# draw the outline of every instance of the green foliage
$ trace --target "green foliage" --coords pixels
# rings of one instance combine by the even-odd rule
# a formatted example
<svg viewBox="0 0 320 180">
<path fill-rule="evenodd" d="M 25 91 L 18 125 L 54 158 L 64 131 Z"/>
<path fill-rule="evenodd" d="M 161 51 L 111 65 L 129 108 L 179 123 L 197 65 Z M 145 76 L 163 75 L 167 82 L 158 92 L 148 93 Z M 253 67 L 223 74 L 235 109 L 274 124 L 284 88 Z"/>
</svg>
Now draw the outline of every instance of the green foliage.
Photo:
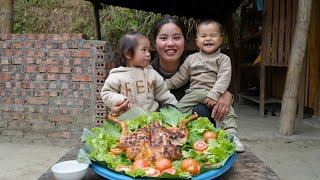
<svg viewBox="0 0 320 180">
<path fill-rule="evenodd" d="M 66 1 L 62 0 L 16 0 L 14 4 L 14 33 L 83 33 L 90 39 L 95 39 L 94 21 L 93 10 L 91 3 L 83 0 L 70 0 Z M 151 35 L 153 25 L 161 18 L 161 15 L 152 13 L 130 9 L 111 6 L 104 6 L 104 8 L 100 10 L 100 16 L 102 40 L 107 40 L 114 47 L 116 46 L 119 39 L 123 34 L 129 31 L 140 31 L 147 36 Z"/>
<path fill-rule="evenodd" d="M 140 11 L 131 9 L 114 7 L 112 6 L 104 6 L 103 11 L 102 9 L 100 13 L 101 17 L 100 19 L 101 23 L 102 39 L 108 39 L 109 42 L 113 42 L 112 44 L 116 45 L 117 42 L 124 33 L 131 31 L 139 31 L 148 36 L 152 39 L 152 29 L 154 25 L 161 17 L 161 15 L 148 12 Z"/>
<path fill-rule="evenodd" d="M 61 0 L 16 0 L 14 4 L 14 33 L 77 33 L 84 33 L 89 37 L 93 37 L 93 20 L 91 7 L 90 3 L 84 1 L 78 0 L 63 1 Z"/>
<path fill-rule="evenodd" d="M 14 4 L 14 33 L 83 33 L 90 39 L 95 39 L 94 18 L 92 5 L 90 2 L 82 0 L 16 0 Z M 153 40 L 153 30 L 154 24 L 160 20 L 162 16 L 159 14 L 131 9 L 123 8 L 112 6 L 103 5 L 103 9 L 99 10 L 100 17 L 102 40 L 107 40 L 111 46 L 116 47 L 119 39 L 123 34 L 129 31 L 139 31 L 149 37 L 152 42 Z M 181 18 L 185 25 L 187 30 L 187 39 L 193 39 L 195 25 L 196 21 L 192 19 Z"/>
<path fill-rule="evenodd" d="M 93 9 L 92 5 L 90 2 L 83 0 L 16 0 L 14 4 L 14 33 L 83 33 L 90 39 L 95 39 L 95 33 Z M 112 47 L 116 48 L 118 41 L 123 34 L 129 31 L 139 31 L 149 37 L 153 44 L 153 27 L 162 17 L 162 15 L 143 11 L 106 5 L 103 5 L 103 9 L 99 10 L 100 16 L 101 30 L 102 40 L 108 41 Z M 181 19 L 187 31 L 187 35 L 186 39 L 191 41 L 187 45 L 187 49 L 194 46 L 195 27 L 198 20 L 182 17 Z M 227 41 L 227 37 L 225 36 L 224 45 Z"/>
</svg>

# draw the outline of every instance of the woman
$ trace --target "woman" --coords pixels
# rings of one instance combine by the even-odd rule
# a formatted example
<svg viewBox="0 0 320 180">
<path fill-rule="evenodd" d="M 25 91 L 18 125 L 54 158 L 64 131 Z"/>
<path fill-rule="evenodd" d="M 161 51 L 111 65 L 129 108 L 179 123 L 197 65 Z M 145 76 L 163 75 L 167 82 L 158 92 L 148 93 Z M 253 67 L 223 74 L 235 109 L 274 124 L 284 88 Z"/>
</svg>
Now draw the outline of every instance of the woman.
<svg viewBox="0 0 320 180">
<path fill-rule="evenodd" d="M 156 24 L 154 32 L 155 42 L 155 46 L 157 53 L 157 55 L 153 61 L 152 65 L 156 71 L 166 79 L 171 77 L 175 72 L 177 72 L 184 59 L 183 55 L 185 47 L 185 34 L 183 26 L 177 18 L 168 16 Z M 194 108 L 195 112 L 202 116 L 212 117 L 216 120 L 221 120 L 225 116 L 226 116 L 233 101 L 233 97 L 231 93 L 227 91 L 219 99 L 216 106 L 213 109 L 211 115 L 211 110 L 204 105 L 199 105 Z M 187 84 L 179 89 L 172 90 L 171 92 L 175 95 L 179 101 L 185 93 L 185 90 L 190 86 Z"/>
<path fill-rule="evenodd" d="M 157 54 L 155 58 L 152 63 L 152 65 L 157 72 L 165 79 L 169 78 L 176 72 L 177 72 L 184 59 L 185 59 L 183 55 L 185 47 L 185 34 L 183 26 L 179 20 L 174 17 L 168 16 L 163 19 L 156 24 L 154 33 L 155 41 L 155 47 Z M 202 104 L 198 105 L 194 107 L 194 112 L 198 113 L 201 116 L 207 117 L 212 120 L 218 121 L 227 118 L 236 118 L 236 114 L 228 114 L 230 108 L 233 101 L 233 95 L 227 91 L 221 95 L 213 109 L 209 109 L 206 105 Z M 225 130 L 234 136 L 234 140 L 236 147 L 237 152 L 244 152 L 244 146 L 237 137 L 237 126 L 235 123 L 234 126 Z M 128 100 L 123 102 L 119 102 L 115 107 L 111 108 L 111 112 L 116 114 L 120 114 L 127 110 Z M 180 88 L 170 92 L 175 95 L 178 100 L 185 94 L 185 90 L 190 86 L 188 84 Z"/>
<path fill-rule="evenodd" d="M 183 26 L 177 18 L 168 16 L 160 21 L 156 24 L 154 33 L 156 50 L 158 54 L 152 62 L 152 65 L 157 72 L 165 79 L 169 78 L 178 70 L 184 59 L 183 55 L 185 47 L 185 34 Z M 202 116 L 211 117 L 216 120 L 220 120 L 227 115 L 228 112 L 233 100 L 233 97 L 231 93 L 227 91 L 220 97 L 216 105 L 213 109 L 211 115 L 211 110 L 204 105 L 199 105 L 194 108 L 195 112 Z M 111 108 L 112 113 L 119 114 L 125 111 L 127 107 L 128 101 L 120 102 L 119 101 L 118 106 Z M 179 89 L 171 90 L 171 91 L 176 97 L 179 101 L 185 93 L 185 90 L 190 86 L 187 84 Z"/>
</svg>

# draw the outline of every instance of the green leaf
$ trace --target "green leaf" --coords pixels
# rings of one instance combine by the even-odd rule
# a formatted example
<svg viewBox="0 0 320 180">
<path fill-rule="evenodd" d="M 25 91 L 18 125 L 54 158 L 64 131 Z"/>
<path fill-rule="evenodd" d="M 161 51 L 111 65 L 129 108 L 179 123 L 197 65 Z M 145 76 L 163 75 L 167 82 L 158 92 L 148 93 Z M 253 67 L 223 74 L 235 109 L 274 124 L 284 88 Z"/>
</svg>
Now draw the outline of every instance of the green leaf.
<svg viewBox="0 0 320 180">
<path fill-rule="evenodd" d="M 148 113 L 144 113 L 137 116 L 136 117 L 129 120 L 125 120 L 125 122 L 127 125 L 130 132 L 133 132 L 140 128 L 146 127 L 147 126 L 156 121 L 161 125 L 162 125 L 162 115 L 158 112 L 152 112 Z"/>
<path fill-rule="evenodd" d="M 176 108 L 171 106 L 167 106 L 167 107 L 162 108 L 161 107 L 160 112 L 163 116 L 163 121 L 167 124 L 168 124 L 173 127 L 177 127 L 178 123 L 179 125 L 180 120 L 184 119 L 187 115 L 182 113 L 177 109 Z"/>
<path fill-rule="evenodd" d="M 131 120 L 137 117 L 146 113 L 141 107 L 137 106 L 136 106 L 132 108 L 131 108 L 127 111 L 119 116 L 119 119 L 122 120 Z"/>
<path fill-rule="evenodd" d="M 92 133 L 89 129 L 85 128 L 84 127 L 81 137 L 81 142 L 85 142 L 85 141 L 88 137 L 92 135 Z"/>
<path fill-rule="evenodd" d="M 186 141 L 190 144 L 191 148 L 192 146 L 195 142 L 199 140 L 203 140 L 203 136 L 202 133 L 198 132 L 189 132 L 188 140 Z"/>
<path fill-rule="evenodd" d="M 106 135 L 109 135 L 119 139 L 121 135 L 121 133 L 120 126 L 117 124 L 111 123 L 113 122 L 106 121 L 103 126 L 104 130 Z"/>
<path fill-rule="evenodd" d="M 81 148 L 78 153 L 77 158 L 78 161 L 82 163 L 86 163 L 91 164 L 91 162 L 90 158 L 86 152 L 86 151 Z"/>
<path fill-rule="evenodd" d="M 146 176 L 146 172 L 142 169 L 137 169 L 137 170 L 129 172 L 128 171 L 128 175 L 133 176 L 131 177 L 136 177 L 140 176 L 141 177 Z"/>
<path fill-rule="evenodd" d="M 215 127 L 214 126 L 207 117 L 199 117 L 197 120 L 193 121 L 188 124 L 189 132 L 193 132 L 204 133 L 206 131 L 215 131 Z"/>
<path fill-rule="evenodd" d="M 130 131 L 133 132 L 140 128 L 142 128 L 148 125 L 149 124 L 148 122 L 148 118 L 147 114 L 143 114 L 143 115 L 138 116 L 130 120 L 125 120 L 126 123 Z"/>
</svg>

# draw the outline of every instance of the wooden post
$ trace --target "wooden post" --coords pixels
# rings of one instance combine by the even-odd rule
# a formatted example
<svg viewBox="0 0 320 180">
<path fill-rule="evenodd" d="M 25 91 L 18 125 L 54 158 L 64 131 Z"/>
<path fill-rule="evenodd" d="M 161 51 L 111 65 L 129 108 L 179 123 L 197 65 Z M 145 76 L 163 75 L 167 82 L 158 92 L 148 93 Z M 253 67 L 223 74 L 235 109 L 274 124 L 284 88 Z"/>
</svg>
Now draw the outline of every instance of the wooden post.
<svg viewBox="0 0 320 180">
<path fill-rule="evenodd" d="M 260 88 L 259 103 L 259 108 L 260 116 L 263 117 L 264 117 L 265 101 L 265 64 L 263 60 L 261 63 L 260 61 L 260 86 L 259 84 Z"/>
<path fill-rule="evenodd" d="M 92 2 L 93 8 L 94 18 L 95 28 L 95 32 L 96 38 L 97 40 L 101 40 L 101 35 L 100 24 L 99 9 L 103 8 L 101 6 L 101 5 L 96 2 Z"/>
<path fill-rule="evenodd" d="M 232 64 L 232 75 L 233 89 L 232 87 L 233 92 L 231 92 L 235 95 L 237 95 L 238 91 L 237 86 L 237 76 L 238 62 L 236 54 L 235 42 L 234 31 L 234 22 L 231 14 L 229 18 L 228 17 L 227 31 L 229 47 L 230 52 L 230 56 Z"/>
<path fill-rule="evenodd" d="M 0 33 L 12 33 L 13 31 L 13 6 L 14 0 L 0 0 Z"/>
<path fill-rule="evenodd" d="M 294 132 L 294 121 L 296 116 L 297 108 L 297 95 L 299 84 L 300 77 L 302 73 L 303 62 L 305 59 L 304 57 L 306 53 L 307 42 L 311 10 L 312 0 L 298 0 L 298 8 L 296 24 L 294 32 L 290 54 L 290 60 L 287 75 L 285 87 L 282 104 L 280 118 L 280 126 L 279 133 L 285 135 L 292 135 Z"/>
</svg>

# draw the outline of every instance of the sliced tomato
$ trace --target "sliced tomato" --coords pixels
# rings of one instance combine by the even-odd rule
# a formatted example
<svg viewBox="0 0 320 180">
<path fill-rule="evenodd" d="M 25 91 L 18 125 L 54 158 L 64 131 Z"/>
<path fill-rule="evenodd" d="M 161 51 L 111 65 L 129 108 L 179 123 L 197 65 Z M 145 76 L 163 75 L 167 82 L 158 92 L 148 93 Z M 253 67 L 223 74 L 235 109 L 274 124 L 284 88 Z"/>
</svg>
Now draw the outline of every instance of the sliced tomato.
<svg viewBox="0 0 320 180">
<path fill-rule="evenodd" d="M 122 149 L 118 148 L 110 148 L 110 152 L 115 155 L 119 155 L 124 151 Z"/>
<path fill-rule="evenodd" d="M 192 175 L 195 175 L 200 173 L 200 167 L 201 167 L 197 162 L 197 161 L 191 158 L 187 158 L 189 159 L 185 159 L 181 161 L 180 167 L 182 171 L 188 172 Z"/>
<path fill-rule="evenodd" d="M 117 166 L 115 169 L 115 171 L 120 172 L 124 171 L 125 172 L 130 172 L 131 170 L 129 166 L 122 165 L 124 166 Z"/>
<path fill-rule="evenodd" d="M 151 167 L 146 167 L 142 169 L 146 172 L 147 176 L 152 177 L 157 177 L 161 175 L 159 174 L 161 174 L 159 170 Z"/>
<path fill-rule="evenodd" d="M 211 131 L 208 131 L 204 133 L 203 136 L 205 140 L 206 143 L 207 141 L 207 143 L 211 140 L 213 140 L 217 138 L 217 137 L 216 133 Z"/>
<path fill-rule="evenodd" d="M 170 175 L 175 175 L 176 174 L 176 170 L 173 168 L 170 168 L 163 170 L 161 173 L 162 176 L 164 173 L 172 174 Z"/>
<path fill-rule="evenodd" d="M 142 169 L 150 166 L 149 165 L 149 164 L 146 160 L 140 159 L 136 160 L 135 160 L 132 167 L 133 167 L 134 170 L 138 169 Z"/>
<path fill-rule="evenodd" d="M 159 171 L 163 171 L 164 170 L 172 167 L 172 163 L 171 160 L 170 160 L 166 158 L 158 158 L 160 159 L 156 160 L 155 164 L 155 168 L 159 170 Z"/>
<path fill-rule="evenodd" d="M 196 141 L 193 145 L 193 149 L 197 151 L 201 151 L 201 152 L 207 149 L 208 147 L 208 146 L 204 141 L 200 140 Z"/>
</svg>

